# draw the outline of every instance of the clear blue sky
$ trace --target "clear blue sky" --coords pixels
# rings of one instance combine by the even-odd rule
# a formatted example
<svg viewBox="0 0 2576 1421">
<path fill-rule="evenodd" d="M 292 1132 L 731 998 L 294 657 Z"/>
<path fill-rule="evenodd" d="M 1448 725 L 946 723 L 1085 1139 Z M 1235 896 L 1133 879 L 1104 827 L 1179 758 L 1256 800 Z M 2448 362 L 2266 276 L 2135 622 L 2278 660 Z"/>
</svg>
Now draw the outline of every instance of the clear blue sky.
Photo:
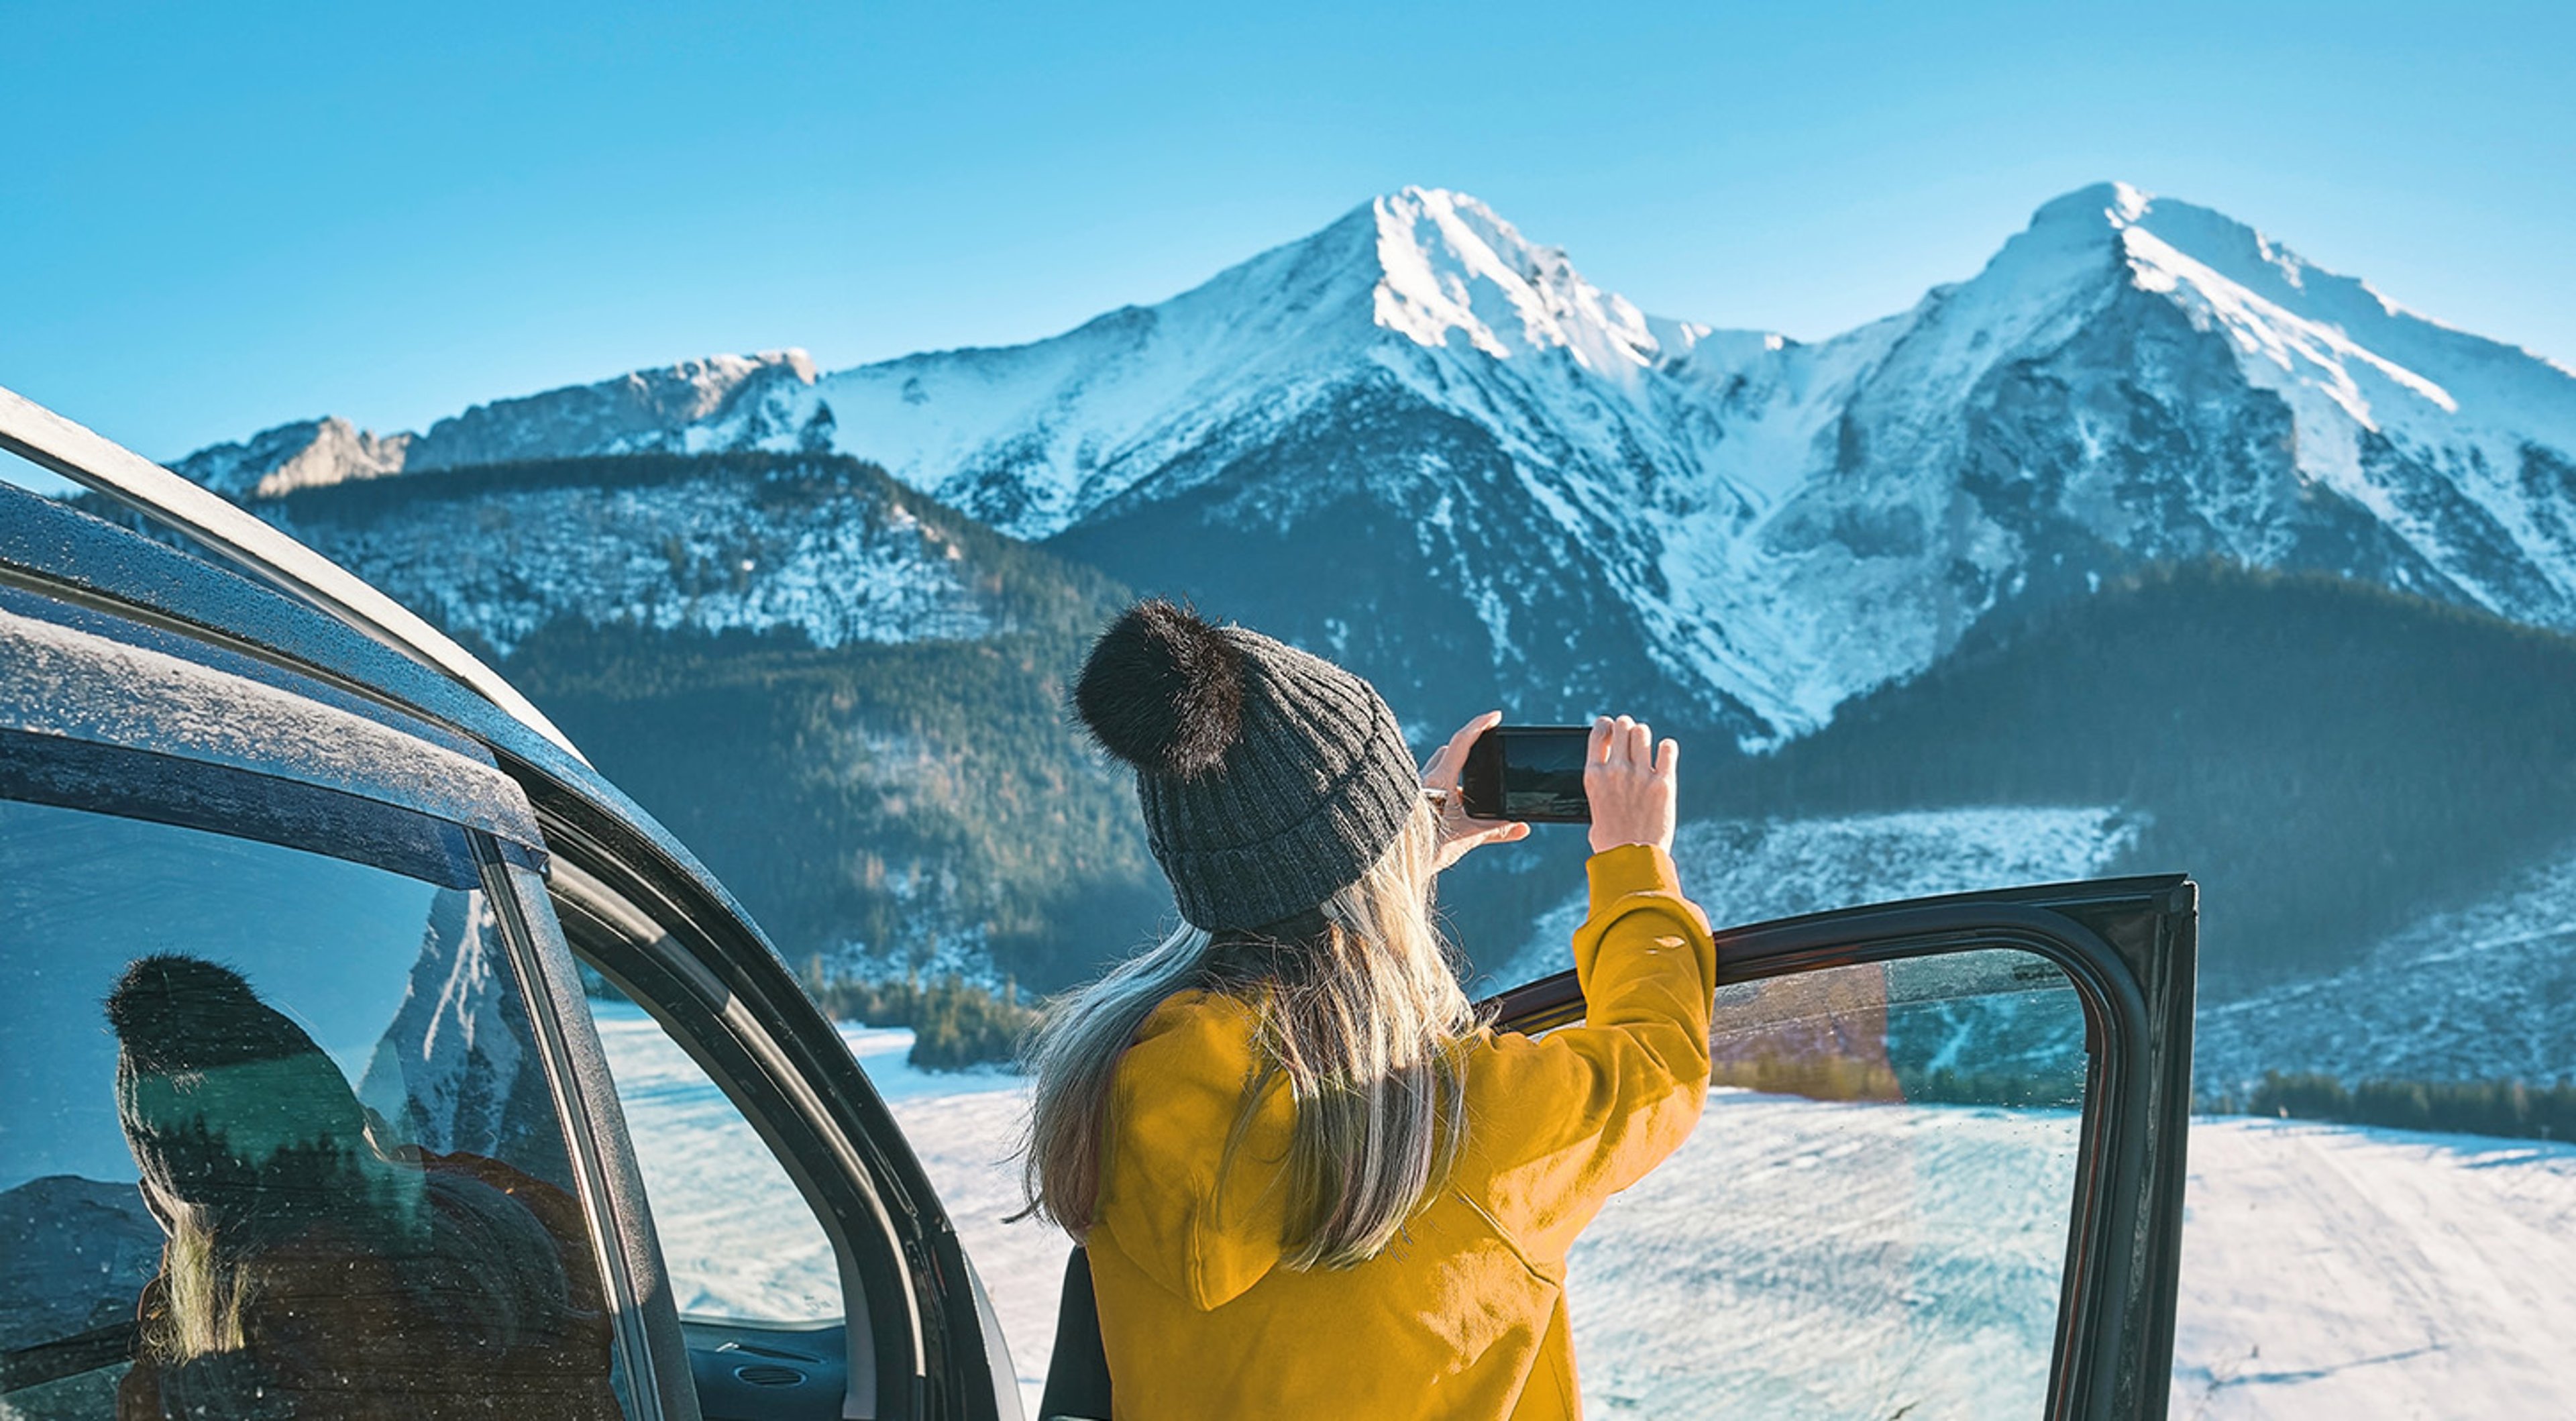
<svg viewBox="0 0 2576 1421">
<path fill-rule="evenodd" d="M 157 458 L 324 411 L 382 429 L 419 426 L 471 403 L 714 351 L 804 345 L 829 369 L 924 348 L 1037 339 L 1122 303 L 1154 301 L 1407 182 L 1466 189 L 1652 312 L 1817 338 L 1911 304 L 1928 284 L 1969 274 L 2048 196 L 2107 177 L 2221 208 L 2424 312 L 2576 365 L 2576 4 L 1590 4 L 999 5 L 963 3 L 200 5 L 0 0 L 0 380 Z"/>
</svg>

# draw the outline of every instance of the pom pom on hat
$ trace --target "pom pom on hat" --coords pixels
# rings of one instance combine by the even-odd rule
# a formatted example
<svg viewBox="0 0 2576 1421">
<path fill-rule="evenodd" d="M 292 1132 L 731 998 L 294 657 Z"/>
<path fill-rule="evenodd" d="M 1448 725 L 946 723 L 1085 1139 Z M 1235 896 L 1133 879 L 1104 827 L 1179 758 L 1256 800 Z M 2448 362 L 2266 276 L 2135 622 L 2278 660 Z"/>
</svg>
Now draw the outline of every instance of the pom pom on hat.
<svg viewBox="0 0 2576 1421">
<path fill-rule="evenodd" d="M 1073 691 L 1074 706 L 1090 733 L 1105 750 L 1139 769 L 1183 777 L 1202 775 L 1216 768 L 1241 737 L 1245 686 L 1243 654 L 1222 630 L 1170 601 L 1158 599 L 1138 603 L 1116 619 L 1097 639 Z"/>
<path fill-rule="evenodd" d="M 261 1000 L 241 974 L 215 962 L 180 954 L 155 954 L 132 961 L 105 1001 L 105 1011 L 129 1065 L 152 1074 L 180 1073 L 258 1061 L 324 1055 L 302 1027 Z"/>
</svg>

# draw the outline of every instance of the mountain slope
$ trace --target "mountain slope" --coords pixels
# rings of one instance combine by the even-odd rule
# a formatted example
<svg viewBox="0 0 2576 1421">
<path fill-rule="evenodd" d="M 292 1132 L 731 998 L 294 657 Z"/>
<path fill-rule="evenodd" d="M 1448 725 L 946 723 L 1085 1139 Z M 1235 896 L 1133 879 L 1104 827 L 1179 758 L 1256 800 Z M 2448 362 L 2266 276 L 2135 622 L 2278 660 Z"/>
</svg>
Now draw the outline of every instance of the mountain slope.
<svg viewBox="0 0 2576 1421">
<path fill-rule="evenodd" d="M 528 639 L 502 668 L 618 783 L 690 846 L 744 903 L 793 967 L 874 978 L 960 973 L 998 987 L 1006 977 L 1042 992 L 1072 984 L 1136 945 L 1170 907 L 1169 893 L 1147 854 L 1129 779 L 1098 759 L 1064 717 L 1064 698 L 1088 637 L 1051 624 L 975 640 L 815 648 L 792 636 L 672 634 L 562 622 Z M 1066 598 L 1068 614 L 1108 613 L 1112 600 Z"/>
<path fill-rule="evenodd" d="M 789 632 L 818 647 L 984 637 L 1035 621 L 1055 623 L 1054 581 L 1021 546 L 901 486 L 875 467 L 836 455 L 738 453 L 695 457 L 653 454 L 485 465 L 387 480 L 302 489 L 252 505 L 268 519 L 444 626 L 505 655 L 538 629 L 560 620 L 633 626 L 663 632 Z"/>
<path fill-rule="evenodd" d="M 2030 618 L 1997 618 L 1931 671 L 1848 704 L 1825 731 L 1703 778 L 1692 812 L 1712 817 L 1819 816 L 1982 805 L 2120 805 L 2143 818 L 2131 847 L 2105 866 L 2109 872 L 2189 871 L 2202 883 L 2204 1001 L 2223 1001 L 2290 980 L 2356 966 L 2377 941 L 2430 912 L 2480 901 L 2576 832 L 2576 639 L 2318 574 L 2277 574 L 2198 564 L 2157 571 Z"/>
<path fill-rule="evenodd" d="M 1698 819 L 1682 826 L 1671 853 L 1680 877 L 1714 924 L 1724 928 L 1859 905 L 2033 883 L 2066 882 L 2105 875 L 2134 845 L 2141 827 L 2136 816 L 2105 808 L 2009 805 L 1917 810 L 1810 818 Z M 1572 967 L 1570 944 L 1591 908 L 1577 881 L 1572 890 L 1530 922 L 1523 945 L 1481 983 L 1498 990 Z"/>
<path fill-rule="evenodd" d="M 2195 1027 L 2195 1090 L 2205 1098 L 2232 1093 L 2242 1100 L 2267 1072 L 2327 1074 L 2341 1080 L 2562 1082 L 2576 1079 L 2576 1043 L 2565 1026 L 2576 1003 L 2576 846 L 2571 844 L 2512 875 L 2499 890 L 2473 903 L 2411 920 L 2356 955 L 2354 964 L 2339 971 L 2285 983 L 2203 1011 Z"/>
</svg>

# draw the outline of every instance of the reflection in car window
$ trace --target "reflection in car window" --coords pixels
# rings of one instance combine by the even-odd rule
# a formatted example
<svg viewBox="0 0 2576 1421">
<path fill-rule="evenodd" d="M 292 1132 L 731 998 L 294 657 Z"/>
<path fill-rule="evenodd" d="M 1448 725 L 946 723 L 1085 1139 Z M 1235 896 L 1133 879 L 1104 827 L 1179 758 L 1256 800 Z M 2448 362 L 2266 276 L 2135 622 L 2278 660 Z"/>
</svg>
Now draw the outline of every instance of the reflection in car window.
<svg viewBox="0 0 2576 1421">
<path fill-rule="evenodd" d="M 679 1309 L 686 1316 L 725 1321 L 806 1323 L 840 1319 L 844 1307 L 836 1260 L 829 1238 L 777 1158 L 714 1081 L 644 1010 L 602 979 L 589 983 L 596 1026 L 627 1122 Z"/>
<path fill-rule="evenodd" d="M 0 1415 L 36 1417 L 608 1417 L 616 1415 L 609 1316 L 524 999 L 470 865 L 457 864 L 444 885 L 314 854 L 190 829 L 0 800 L 0 967 L 13 992 L 0 1055 L 0 1247 Z"/>
<path fill-rule="evenodd" d="M 2059 969 L 2032 955 L 1994 950 L 1887 964 L 1840 967 L 1720 990 L 1711 1033 L 1714 1087 L 1694 1137 L 1659 1170 L 1609 1204 L 1570 1256 L 1568 1289 L 1587 1410 L 1596 1415 L 1739 1415 L 1772 1418 L 2011 1418 L 2043 1414 L 2072 1202 L 2086 1068 L 2081 1004 Z"/>
</svg>

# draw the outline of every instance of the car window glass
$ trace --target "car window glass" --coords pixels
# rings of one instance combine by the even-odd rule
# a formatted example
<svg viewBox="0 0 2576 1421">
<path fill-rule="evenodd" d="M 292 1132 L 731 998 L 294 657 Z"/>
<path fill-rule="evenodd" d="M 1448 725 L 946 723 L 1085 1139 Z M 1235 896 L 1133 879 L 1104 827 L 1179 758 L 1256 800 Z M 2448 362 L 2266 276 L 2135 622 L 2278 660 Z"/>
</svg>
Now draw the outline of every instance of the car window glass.
<svg viewBox="0 0 2576 1421">
<path fill-rule="evenodd" d="M 267 843 L 70 809 L 0 800 L 0 979 L 10 983 L 0 1060 L 0 1409 L 6 1417 L 618 1416 L 610 1315 L 524 993 L 469 862 L 435 882 Z"/>
<path fill-rule="evenodd" d="M 821 1224 L 768 1145 L 712 1078 L 652 1017 L 611 984 L 595 977 L 590 983 L 594 1019 L 626 1119 L 679 1311 L 688 1318 L 766 1323 L 805 1323 L 839 1319 L 844 1309 L 835 1251 Z"/>
<path fill-rule="evenodd" d="M 1887 964 L 1840 967 L 1721 989 L 1711 1031 L 1714 1088 L 1694 1136 L 1653 1174 L 1610 1202 L 1571 1253 L 1567 1286 L 1587 1410 L 1596 1415 L 1746 1415 L 1787 1420 L 2039 1417 L 2044 1410 L 2071 1213 L 2086 1072 L 2082 1007 L 2063 973 L 2035 955 L 1995 949 Z"/>
</svg>

